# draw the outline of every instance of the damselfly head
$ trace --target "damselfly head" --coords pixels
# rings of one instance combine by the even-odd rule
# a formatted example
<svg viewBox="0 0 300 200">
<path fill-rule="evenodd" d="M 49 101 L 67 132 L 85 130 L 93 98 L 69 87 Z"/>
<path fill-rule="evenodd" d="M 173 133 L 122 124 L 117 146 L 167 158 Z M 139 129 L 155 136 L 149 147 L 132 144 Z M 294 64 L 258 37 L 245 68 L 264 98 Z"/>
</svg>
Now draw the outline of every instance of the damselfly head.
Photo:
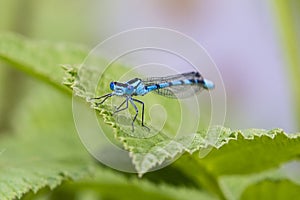
<svg viewBox="0 0 300 200">
<path fill-rule="evenodd" d="M 110 84 L 110 88 L 113 92 L 115 88 L 115 83 L 117 82 L 111 82 Z"/>
</svg>

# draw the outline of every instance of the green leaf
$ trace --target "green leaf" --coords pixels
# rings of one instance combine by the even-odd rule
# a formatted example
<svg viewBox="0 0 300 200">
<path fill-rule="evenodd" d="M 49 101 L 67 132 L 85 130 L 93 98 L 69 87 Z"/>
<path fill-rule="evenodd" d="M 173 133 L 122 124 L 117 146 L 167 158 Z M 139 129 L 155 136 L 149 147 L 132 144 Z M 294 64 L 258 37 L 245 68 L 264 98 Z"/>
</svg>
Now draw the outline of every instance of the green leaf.
<svg viewBox="0 0 300 200">
<path fill-rule="evenodd" d="M 209 152 L 204 158 L 199 158 L 203 150 L 195 152 L 191 155 L 187 154 L 184 155 L 174 163 L 174 166 L 178 168 L 189 177 L 193 177 L 198 183 L 198 185 L 204 187 L 208 190 L 220 195 L 229 193 L 225 191 L 231 191 L 232 193 L 240 187 L 239 192 L 255 182 L 250 179 L 251 175 L 262 172 L 279 167 L 285 163 L 295 159 L 299 159 L 300 151 L 299 147 L 300 139 L 299 135 L 287 135 L 281 130 L 276 129 L 271 131 L 253 129 L 242 131 L 231 131 L 227 128 L 227 132 L 231 132 L 231 138 L 226 142 L 218 147 L 208 148 Z M 233 180 L 235 176 L 239 177 L 244 175 L 246 182 L 244 186 L 241 180 L 235 181 L 228 183 L 224 183 L 225 177 L 229 180 Z M 263 176 L 264 178 L 275 177 L 275 172 L 272 176 Z M 229 189 L 227 187 L 231 185 L 234 185 Z M 289 178 L 286 174 L 284 177 Z"/>
<path fill-rule="evenodd" d="M 264 171 L 265 170 L 280 166 L 281 164 L 294 159 L 298 159 L 300 152 L 299 143 L 300 145 L 300 134 L 287 134 L 282 131 L 284 130 L 276 129 L 270 131 L 254 129 L 248 129 L 250 130 L 238 131 L 232 131 L 233 137 L 229 140 L 227 144 L 219 147 L 221 148 L 213 148 L 207 156 L 202 159 L 199 159 L 199 163 L 205 165 L 215 176 L 235 174 L 247 174 Z"/>
<path fill-rule="evenodd" d="M 2 97 L 6 94 L 4 94 L 5 88 L 5 73 L 6 75 L 5 71 L 6 72 L 4 68 L 0 68 L 0 97 Z M 5 101 L 4 98 L 0 98 L 0 113 L 3 113 L 5 105 Z M 4 118 L 3 114 L 0 114 L 0 122 L 4 120 L 1 118 Z M 2 123 L 0 126 L 1 128 Z"/>
<path fill-rule="evenodd" d="M 159 185 L 133 177 L 129 178 L 123 175 L 101 167 L 97 165 L 91 157 L 85 150 L 76 133 L 72 117 L 70 99 L 66 96 L 56 92 L 43 85 L 36 86 L 36 83 L 32 83 L 30 91 L 20 104 L 14 118 L 14 137 L 1 138 L 0 145 L 0 187 L 0 199 L 13 199 L 23 197 L 24 193 L 30 195 L 32 190 L 36 194 L 41 188 L 48 187 L 54 191 L 47 192 L 46 197 L 53 196 L 58 196 L 65 199 L 68 195 L 81 197 L 90 192 L 98 197 L 125 199 L 133 199 L 137 198 L 136 194 L 149 199 L 188 199 L 193 198 L 216 199 L 205 192 L 193 189 L 183 188 L 175 188 L 168 185 Z M 128 193 L 133 190 L 136 192 Z M 37 195 L 33 195 L 31 199 Z"/>
<path fill-rule="evenodd" d="M 207 131 L 200 131 L 196 134 L 173 138 L 161 131 L 154 135 L 144 130 L 139 125 L 135 134 L 131 132 L 131 128 L 125 128 L 116 122 L 112 114 L 111 108 L 107 105 L 100 107 L 92 104 L 95 110 L 98 110 L 100 115 L 104 118 L 106 122 L 115 127 L 116 133 L 116 138 L 120 140 L 129 151 L 136 168 L 140 175 L 169 159 L 174 158 L 183 152 L 187 152 L 193 156 L 187 155 L 187 158 L 180 158 L 178 164 L 182 160 L 184 171 L 188 173 L 194 172 L 184 167 L 189 159 L 195 160 L 190 168 L 204 168 L 215 177 L 228 174 L 245 174 L 258 172 L 278 166 L 283 163 L 296 158 L 300 154 L 300 150 L 298 147 L 300 143 L 300 139 L 299 135 L 287 135 L 281 130 L 277 129 L 270 131 L 255 129 L 251 129 L 243 131 L 232 131 L 229 129 L 221 127 L 213 127 Z M 81 69 L 90 71 L 77 73 L 76 67 L 69 66 L 65 66 L 67 73 L 66 83 L 74 90 L 77 95 L 87 99 L 94 93 L 91 86 L 82 80 L 88 80 L 83 75 L 88 73 L 88 78 L 97 73 L 85 68 Z M 106 85 L 112 80 L 112 74 L 107 71 L 105 76 L 102 77 L 99 87 L 103 90 L 110 87 Z M 114 76 L 116 70 L 123 74 L 125 69 L 120 66 L 114 66 Z M 210 153 L 204 158 L 200 159 L 198 155 L 207 151 Z M 172 109 L 172 105 L 159 101 L 164 105 L 166 109 Z M 150 135 L 148 138 L 137 137 L 138 136 L 133 134 Z M 253 158 L 254 154 L 256 158 L 249 163 L 249 158 Z M 177 119 L 172 120 L 173 115 L 168 120 L 177 122 Z M 276 159 L 272 156 L 276 154 Z"/>
<path fill-rule="evenodd" d="M 131 137 L 129 133 L 121 129 L 117 129 L 116 137 L 123 142 L 125 148 L 130 150 L 132 158 L 137 170 L 142 174 L 157 164 L 163 163 L 166 160 L 174 157 L 183 151 L 187 152 L 177 160 L 173 165 L 177 168 L 181 169 L 182 173 L 189 177 L 197 182 L 199 186 L 213 193 L 218 194 L 220 198 L 230 198 L 229 191 L 235 195 L 240 194 L 234 191 L 238 190 L 240 193 L 250 185 L 254 184 L 257 178 L 250 179 L 250 174 L 256 173 L 275 168 L 284 163 L 299 157 L 300 151 L 298 147 L 300 143 L 299 135 L 288 135 L 278 128 L 270 131 L 256 129 L 252 129 L 241 131 L 232 131 L 229 129 L 221 127 L 215 127 L 206 132 L 200 132 L 194 136 L 192 142 L 186 137 L 174 139 L 168 137 L 162 133 L 146 139 Z M 245 184 L 238 184 L 243 182 L 239 179 L 230 184 L 224 184 L 225 174 L 230 178 L 235 178 L 228 175 L 236 175 L 244 174 L 247 181 Z M 107 112 L 100 112 L 110 123 L 113 122 L 113 126 L 118 126 L 113 120 Z M 79 81 L 71 86 L 77 90 L 83 88 Z M 268 176 L 260 176 L 262 180 L 271 177 L 276 177 L 275 173 Z M 229 189 L 225 186 L 235 184 L 241 187 L 233 187 Z M 204 158 L 200 159 L 198 154 L 202 155 L 208 153 Z M 84 92 L 79 94 L 84 96 Z M 182 142 L 187 139 L 188 142 Z M 185 146 L 181 144 L 190 144 Z M 273 158 L 276 154 L 276 159 Z M 282 177 L 287 179 L 287 176 Z M 94 107 L 98 110 L 100 108 Z"/>
<path fill-rule="evenodd" d="M 29 40 L 24 38 L 23 36 L 11 33 L 0 33 L 0 59 L 8 63 L 12 66 L 56 87 L 62 90 L 66 90 L 66 88 L 61 85 L 62 78 L 64 74 L 63 70 L 61 69 L 60 65 L 69 63 L 78 64 L 82 63 L 88 51 L 84 48 L 80 46 L 76 45 L 64 44 L 54 44 L 46 42 L 38 42 Z"/>
<path fill-rule="evenodd" d="M 30 190 L 37 192 L 40 188 L 48 186 L 52 189 L 60 185 L 63 180 L 76 180 L 90 175 L 91 169 L 95 166 L 93 161 L 84 149 L 77 137 L 75 129 L 72 121 L 71 110 L 68 99 L 62 95 L 50 90 L 48 87 L 35 87 L 33 84 L 31 92 L 20 104 L 20 108 L 16 111 L 15 116 L 13 121 L 14 125 L 14 136 L 11 137 L 1 138 L 0 145 L 1 152 L 0 157 L 0 199 L 10 199 L 19 198 Z M 54 104 L 58 110 L 52 109 Z"/>
<path fill-rule="evenodd" d="M 269 180 L 264 180 L 248 188 L 247 189 L 242 195 L 240 199 L 250 199 L 248 200 L 255 199 L 272 199 L 276 200 L 287 199 L 299 199 L 299 194 L 300 186 L 288 180 L 279 180 L 275 181 Z"/>
<path fill-rule="evenodd" d="M 224 176 L 220 177 L 219 182 L 223 192 L 227 199 L 239 199 L 243 196 L 248 198 L 253 196 L 246 191 L 256 190 L 258 191 L 260 190 L 264 190 L 261 184 L 263 182 L 271 182 L 276 183 L 289 181 L 292 185 L 296 185 L 298 183 L 293 182 L 288 175 L 282 168 L 268 170 L 260 173 L 256 173 L 244 175 L 238 175 Z M 277 190 L 276 196 L 283 196 L 293 191 L 293 188 L 290 192 L 289 190 L 284 191 L 283 188 L 286 186 L 282 185 L 283 189 Z M 273 192 L 269 192 L 269 190 L 264 191 L 260 194 L 268 196 L 270 197 L 262 199 L 271 199 Z M 299 184 L 297 187 L 299 188 Z"/>
<path fill-rule="evenodd" d="M 56 189 L 52 192 L 48 192 L 43 195 L 47 196 L 56 197 L 56 199 L 62 199 L 68 197 L 71 199 L 86 199 L 89 197 L 94 197 L 91 199 L 122 199 L 127 200 L 141 199 L 142 196 L 144 200 L 145 199 L 173 200 L 198 199 L 206 199 L 208 200 L 217 198 L 203 191 L 199 190 L 182 187 L 171 187 L 165 184 L 154 184 L 146 180 L 139 179 L 135 178 L 126 178 L 123 176 L 117 175 L 112 173 L 108 170 L 95 170 L 92 178 L 84 179 L 80 181 L 74 182 L 69 182 Z"/>
</svg>

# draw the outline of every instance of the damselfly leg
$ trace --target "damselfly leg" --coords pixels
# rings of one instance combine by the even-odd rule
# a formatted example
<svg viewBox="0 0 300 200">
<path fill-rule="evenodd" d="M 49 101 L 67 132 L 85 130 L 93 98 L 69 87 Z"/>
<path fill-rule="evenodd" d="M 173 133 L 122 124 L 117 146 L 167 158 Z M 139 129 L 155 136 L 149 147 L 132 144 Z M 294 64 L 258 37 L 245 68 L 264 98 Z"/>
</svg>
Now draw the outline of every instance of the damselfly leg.
<svg viewBox="0 0 300 200">
<path fill-rule="evenodd" d="M 118 107 L 116 110 L 116 112 L 115 110 L 113 114 L 115 114 L 119 112 L 127 109 L 128 107 L 128 98 L 126 98 Z M 121 109 L 121 108 L 126 102 L 126 106 L 125 107 Z"/>
<path fill-rule="evenodd" d="M 141 101 L 137 99 L 131 98 L 133 100 L 131 103 L 135 105 L 133 101 L 138 102 L 138 103 L 142 104 L 142 126 L 145 127 L 149 132 L 150 130 L 150 128 L 144 125 L 144 102 Z M 136 111 L 136 116 L 135 117 L 133 121 L 134 123 L 134 120 L 135 120 L 138 113 L 138 111 L 136 108 L 137 113 Z M 135 106 L 134 106 L 135 108 L 137 107 Z"/>
<path fill-rule="evenodd" d="M 95 100 L 104 99 L 100 102 L 96 102 L 95 104 L 96 106 L 100 105 L 105 102 L 108 98 L 113 96 L 114 95 L 110 93 L 99 97 L 91 98 L 89 99 L 91 100 Z"/>
<path fill-rule="evenodd" d="M 112 114 L 115 114 L 124 110 L 128 109 L 129 103 L 128 105 L 128 100 L 131 103 L 134 108 L 136 112 L 136 113 L 133 119 L 132 124 L 132 130 L 134 133 L 134 122 L 135 122 L 138 115 L 139 111 L 135 103 L 134 102 L 140 103 L 142 106 L 142 126 L 146 128 L 149 132 L 150 130 L 151 129 L 144 125 L 144 103 L 141 101 L 137 99 L 127 97 L 117 108 L 115 112 Z M 91 100 L 95 100 L 104 99 L 100 102 L 96 102 L 95 105 L 98 106 L 105 102 L 109 97 L 114 96 L 111 94 L 107 94 L 100 97 L 90 98 Z M 122 107 L 125 103 L 126 105 L 123 109 Z"/>
</svg>

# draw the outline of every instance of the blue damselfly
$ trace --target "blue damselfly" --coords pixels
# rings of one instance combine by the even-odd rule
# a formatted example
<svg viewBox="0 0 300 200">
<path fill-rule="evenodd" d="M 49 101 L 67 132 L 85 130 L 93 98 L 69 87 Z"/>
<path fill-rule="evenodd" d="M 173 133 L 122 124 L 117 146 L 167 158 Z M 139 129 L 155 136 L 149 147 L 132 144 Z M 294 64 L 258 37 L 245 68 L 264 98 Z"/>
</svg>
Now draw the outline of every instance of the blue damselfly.
<svg viewBox="0 0 300 200">
<path fill-rule="evenodd" d="M 128 108 L 128 101 L 133 106 L 136 112 L 132 122 L 132 131 L 134 131 L 134 123 L 138 115 L 139 110 L 134 102 L 138 103 L 142 105 L 142 126 L 147 128 L 149 131 L 149 128 L 144 125 L 144 102 L 132 97 L 137 96 L 143 96 L 152 91 L 160 95 L 171 98 L 185 98 L 195 94 L 203 89 L 209 90 L 214 88 L 214 84 L 210 81 L 205 79 L 201 76 L 199 72 L 190 72 L 181 74 L 168 76 L 164 77 L 155 77 L 144 79 L 134 78 L 126 82 L 111 82 L 110 85 L 111 93 L 99 97 L 91 98 L 98 100 L 102 99 L 102 102 L 96 102 L 96 106 L 100 105 L 106 101 L 109 97 L 116 96 L 120 96 L 126 98 L 117 108 L 114 114 L 124 110 Z M 127 105 L 122 108 L 125 103 Z"/>
</svg>

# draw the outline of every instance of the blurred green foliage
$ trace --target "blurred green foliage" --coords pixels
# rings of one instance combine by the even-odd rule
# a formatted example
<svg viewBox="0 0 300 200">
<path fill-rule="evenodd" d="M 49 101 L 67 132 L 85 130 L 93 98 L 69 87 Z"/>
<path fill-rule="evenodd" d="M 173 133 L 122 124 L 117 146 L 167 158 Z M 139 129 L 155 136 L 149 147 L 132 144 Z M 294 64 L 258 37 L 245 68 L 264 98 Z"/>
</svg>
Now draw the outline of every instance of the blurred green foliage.
<svg viewBox="0 0 300 200">
<path fill-rule="evenodd" d="M 278 20 L 278 29 L 281 35 L 281 39 L 283 48 L 283 52 L 282 52 L 285 56 L 287 64 L 286 64 L 289 74 L 290 83 L 293 93 L 293 101 L 295 109 L 294 112 L 296 117 L 298 128 L 300 128 L 300 90 L 299 85 L 300 87 L 300 81 L 299 77 L 300 73 L 300 21 L 299 23 L 300 15 L 300 1 L 294 0 L 288 0 L 290 1 L 282 0 L 274 0 L 274 5 L 276 12 Z"/>
</svg>

